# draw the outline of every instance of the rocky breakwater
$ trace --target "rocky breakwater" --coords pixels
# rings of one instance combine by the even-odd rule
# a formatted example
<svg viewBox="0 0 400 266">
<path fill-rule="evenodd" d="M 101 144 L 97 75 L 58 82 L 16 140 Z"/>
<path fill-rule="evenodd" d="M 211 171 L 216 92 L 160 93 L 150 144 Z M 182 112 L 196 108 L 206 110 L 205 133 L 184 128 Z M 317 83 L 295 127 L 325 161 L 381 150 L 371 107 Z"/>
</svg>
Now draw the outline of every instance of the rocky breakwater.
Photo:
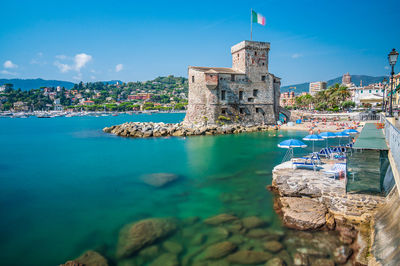
<svg viewBox="0 0 400 266">
<path fill-rule="evenodd" d="M 193 125 L 189 126 L 182 123 L 173 124 L 146 122 L 128 122 L 122 124 L 104 128 L 103 132 L 114 134 L 118 136 L 139 138 L 158 137 L 176 136 L 181 137 L 187 136 L 210 135 L 235 134 L 249 132 L 262 132 L 271 129 L 268 125 L 243 125 L 239 124 L 219 125 L 197 126 Z"/>
<path fill-rule="evenodd" d="M 283 223 L 290 228 L 306 231 L 312 231 L 319 230 L 323 231 L 336 230 L 339 234 L 339 239 L 343 244 L 350 245 L 351 249 L 343 248 L 337 250 L 337 263 L 345 263 L 354 250 L 354 261 L 361 265 L 368 265 L 368 257 L 371 251 L 371 242 L 370 238 L 371 220 L 374 214 L 377 210 L 385 201 L 384 197 L 362 194 L 352 194 L 346 193 L 346 187 L 345 180 L 337 180 L 326 175 L 323 171 L 332 166 L 327 165 L 323 165 L 321 171 L 313 171 L 300 169 L 292 170 L 291 162 L 286 162 L 275 167 L 273 171 L 273 179 L 271 189 L 276 192 L 275 205 L 276 212 L 281 215 Z"/>
</svg>

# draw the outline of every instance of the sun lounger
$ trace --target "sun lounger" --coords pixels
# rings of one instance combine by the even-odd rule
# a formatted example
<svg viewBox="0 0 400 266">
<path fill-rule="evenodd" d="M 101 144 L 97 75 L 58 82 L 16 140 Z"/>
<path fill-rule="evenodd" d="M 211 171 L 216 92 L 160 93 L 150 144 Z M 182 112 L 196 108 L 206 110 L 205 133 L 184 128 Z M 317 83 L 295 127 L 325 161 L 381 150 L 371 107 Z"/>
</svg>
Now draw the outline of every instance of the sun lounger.
<svg viewBox="0 0 400 266">
<path fill-rule="evenodd" d="M 345 176 L 346 174 L 346 163 L 337 163 L 333 165 L 333 166 L 330 170 L 324 171 L 327 174 L 331 177 L 332 177 L 336 178 L 341 176 L 341 175 Z"/>
<path fill-rule="evenodd" d="M 312 153 L 310 157 L 303 157 L 295 159 L 294 160 L 292 163 L 294 169 L 300 168 L 307 169 L 318 170 L 320 169 L 319 165 L 321 164 L 321 161 L 319 156 L 318 153 Z M 304 160 L 302 161 L 296 161 L 298 160 Z"/>
</svg>

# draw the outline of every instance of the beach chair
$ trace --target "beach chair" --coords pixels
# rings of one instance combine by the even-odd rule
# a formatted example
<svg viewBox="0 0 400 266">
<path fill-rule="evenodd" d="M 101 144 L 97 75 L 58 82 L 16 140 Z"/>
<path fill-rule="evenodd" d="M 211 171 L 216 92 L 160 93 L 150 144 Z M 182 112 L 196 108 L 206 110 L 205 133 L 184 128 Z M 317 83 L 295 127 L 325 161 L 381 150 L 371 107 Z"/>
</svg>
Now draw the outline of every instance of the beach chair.
<svg viewBox="0 0 400 266">
<path fill-rule="evenodd" d="M 346 143 L 346 148 L 352 148 L 353 147 L 353 143 L 348 143 L 347 145 Z"/>
<path fill-rule="evenodd" d="M 319 151 L 321 152 L 318 152 L 318 155 L 326 158 L 330 158 L 332 154 L 332 152 L 333 152 L 331 148 L 324 148 Z"/>
<path fill-rule="evenodd" d="M 315 171 L 320 169 L 319 165 L 321 165 L 321 160 L 318 154 L 319 153 L 312 153 L 310 157 L 306 157 L 296 158 L 304 161 L 293 161 L 292 164 L 294 169 L 300 168 L 305 169 L 311 169 Z"/>
<path fill-rule="evenodd" d="M 335 163 L 331 169 L 323 172 L 326 174 L 330 177 L 337 178 L 341 176 L 345 177 L 346 173 L 346 163 Z"/>
</svg>

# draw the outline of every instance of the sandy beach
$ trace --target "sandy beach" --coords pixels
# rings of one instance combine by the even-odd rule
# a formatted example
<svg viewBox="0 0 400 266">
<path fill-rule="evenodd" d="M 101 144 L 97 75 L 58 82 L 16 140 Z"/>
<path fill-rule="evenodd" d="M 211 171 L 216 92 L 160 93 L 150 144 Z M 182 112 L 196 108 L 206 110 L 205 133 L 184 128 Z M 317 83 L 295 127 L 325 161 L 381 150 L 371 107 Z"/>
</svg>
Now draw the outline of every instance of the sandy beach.
<svg viewBox="0 0 400 266">
<path fill-rule="evenodd" d="M 279 129 L 282 130 L 293 130 L 308 131 L 313 134 L 318 134 L 322 132 L 330 131 L 333 132 L 337 132 L 345 130 L 350 128 L 358 130 L 359 128 L 361 129 L 364 123 L 363 122 L 351 121 L 326 122 L 316 121 L 312 121 L 308 122 L 303 122 L 300 124 L 293 123 L 289 123 L 281 125 Z"/>
</svg>

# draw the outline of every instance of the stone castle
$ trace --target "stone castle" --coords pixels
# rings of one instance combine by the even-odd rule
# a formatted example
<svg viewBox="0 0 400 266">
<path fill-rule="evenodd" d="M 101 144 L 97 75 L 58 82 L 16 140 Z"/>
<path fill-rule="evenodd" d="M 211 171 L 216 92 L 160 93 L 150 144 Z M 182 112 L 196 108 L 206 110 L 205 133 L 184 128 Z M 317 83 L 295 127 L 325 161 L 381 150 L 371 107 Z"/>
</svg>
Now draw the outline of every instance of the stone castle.
<svg viewBox="0 0 400 266">
<path fill-rule="evenodd" d="M 212 67 L 199 67 L 189 66 L 188 71 L 189 88 L 188 103 L 188 108 L 184 122 L 186 125 L 199 125 L 224 123 L 236 123 L 248 125 L 252 125 L 275 124 L 279 118 L 280 82 L 279 78 L 268 72 L 268 55 L 270 48 L 270 43 L 266 42 L 243 41 L 231 47 L 232 61 L 232 68 Z"/>
</svg>

